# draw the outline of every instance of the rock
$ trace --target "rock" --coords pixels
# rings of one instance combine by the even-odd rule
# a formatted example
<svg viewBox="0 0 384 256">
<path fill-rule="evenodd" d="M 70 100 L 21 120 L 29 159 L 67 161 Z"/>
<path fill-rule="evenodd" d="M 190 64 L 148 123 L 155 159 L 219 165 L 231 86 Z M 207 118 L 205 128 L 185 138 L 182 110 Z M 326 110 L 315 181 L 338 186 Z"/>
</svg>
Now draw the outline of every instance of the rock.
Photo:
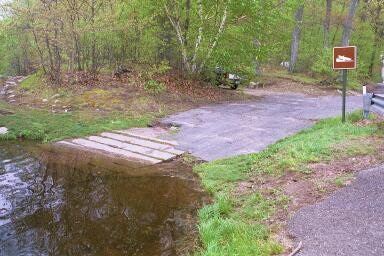
<svg viewBox="0 0 384 256">
<path fill-rule="evenodd" d="M 61 101 L 56 99 L 54 102 L 56 104 Z"/>
<path fill-rule="evenodd" d="M 23 82 L 26 78 L 27 77 L 17 77 L 17 82 L 19 83 Z"/>
<path fill-rule="evenodd" d="M 42 103 L 43 101 L 44 103 L 48 102 L 48 99 L 42 99 Z"/>
<path fill-rule="evenodd" d="M 252 89 L 255 89 L 259 87 L 260 85 L 261 87 L 261 83 L 259 82 L 250 82 L 249 86 L 248 87 Z"/>
<path fill-rule="evenodd" d="M 8 129 L 5 127 L 0 127 L 0 135 L 4 135 L 4 134 L 8 133 Z"/>
<path fill-rule="evenodd" d="M 60 97 L 60 94 L 56 94 L 52 96 L 51 99 L 54 99 Z"/>
<path fill-rule="evenodd" d="M 15 98 L 15 95 L 11 94 L 13 95 L 9 95 L 8 98 L 10 99 Z"/>
<path fill-rule="evenodd" d="M 12 81 L 8 81 L 7 80 L 6 85 L 11 86 L 16 86 L 17 84 L 17 83 Z"/>
<path fill-rule="evenodd" d="M 12 103 L 17 101 L 13 99 L 8 101 L 10 102 L 8 103 Z"/>
</svg>

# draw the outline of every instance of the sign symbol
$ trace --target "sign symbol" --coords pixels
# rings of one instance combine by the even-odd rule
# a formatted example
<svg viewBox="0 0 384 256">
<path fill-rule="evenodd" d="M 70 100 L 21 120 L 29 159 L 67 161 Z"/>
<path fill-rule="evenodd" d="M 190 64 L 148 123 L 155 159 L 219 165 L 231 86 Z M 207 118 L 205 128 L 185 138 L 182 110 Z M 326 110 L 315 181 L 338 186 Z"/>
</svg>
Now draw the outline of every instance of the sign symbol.
<svg viewBox="0 0 384 256">
<path fill-rule="evenodd" d="M 353 62 L 353 59 L 342 55 L 338 55 L 337 60 L 336 58 L 336 62 L 340 63 L 341 62 Z"/>
<path fill-rule="evenodd" d="M 356 53 L 357 51 L 355 46 L 348 46 L 344 47 L 335 47 L 333 50 L 333 67 L 335 70 L 354 69 L 356 68 L 356 62 L 357 58 Z"/>
</svg>

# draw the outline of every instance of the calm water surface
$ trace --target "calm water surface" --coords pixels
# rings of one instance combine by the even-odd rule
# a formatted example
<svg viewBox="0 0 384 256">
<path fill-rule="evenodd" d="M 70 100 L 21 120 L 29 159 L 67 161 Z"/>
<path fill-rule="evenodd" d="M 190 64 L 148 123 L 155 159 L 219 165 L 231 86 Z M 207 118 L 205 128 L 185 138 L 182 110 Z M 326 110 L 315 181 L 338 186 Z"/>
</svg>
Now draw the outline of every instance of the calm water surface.
<svg viewBox="0 0 384 256">
<path fill-rule="evenodd" d="M 181 254 L 196 241 L 196 210 L 201 204 L 202 193 L 196 184 L 196 180 L 186 179 L 167 174 L 153 174 L 142 176 L 129 176 L 122 166 L 120 171 L 110 171 L 97 165 L 87 164 L 80 168 L 73 164 L 73 158 L 57 163 L 50 158 L 49 162 L 40 160 L 25 151 L 26 145 L 13 145 L 9 143 L 0 143 L 0 255 L 176 255 Z"/>
</svg>

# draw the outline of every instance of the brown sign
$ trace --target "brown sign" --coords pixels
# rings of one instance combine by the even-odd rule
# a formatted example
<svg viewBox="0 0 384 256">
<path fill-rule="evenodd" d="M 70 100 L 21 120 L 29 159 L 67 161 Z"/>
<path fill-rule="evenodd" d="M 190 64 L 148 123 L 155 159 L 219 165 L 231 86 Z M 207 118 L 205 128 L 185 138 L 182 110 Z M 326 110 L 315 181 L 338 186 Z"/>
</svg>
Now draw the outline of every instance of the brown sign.
<svg viewBox="0 0 384 256">
<path fill-rule="evenodd" d="M 335 47 L 333 50 L 333 69 L 339 70 L 342 69 L 356 69 L 357 55 L 357 48 L 354 46 L 349 46 L 345 47 Z"/>
</svg>

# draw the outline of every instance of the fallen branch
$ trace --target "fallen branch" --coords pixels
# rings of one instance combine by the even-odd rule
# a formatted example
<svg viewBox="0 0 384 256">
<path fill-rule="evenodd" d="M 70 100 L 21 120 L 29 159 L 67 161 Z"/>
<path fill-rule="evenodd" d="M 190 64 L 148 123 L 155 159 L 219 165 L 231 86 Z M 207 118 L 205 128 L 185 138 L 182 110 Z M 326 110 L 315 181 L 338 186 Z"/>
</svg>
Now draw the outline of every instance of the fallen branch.
<svg viewBox="0 0 384 256">
<path fill-rule="evenodd" d="M 301 249 L 302 248 L 302 244 L 303 244 L 301 240 L 298 246 L 297 246 L 295 250 L 291 252 L 292 253 L 288 255 L 290 256 L 293 256 L 297 254 Z"/>
</svg>

